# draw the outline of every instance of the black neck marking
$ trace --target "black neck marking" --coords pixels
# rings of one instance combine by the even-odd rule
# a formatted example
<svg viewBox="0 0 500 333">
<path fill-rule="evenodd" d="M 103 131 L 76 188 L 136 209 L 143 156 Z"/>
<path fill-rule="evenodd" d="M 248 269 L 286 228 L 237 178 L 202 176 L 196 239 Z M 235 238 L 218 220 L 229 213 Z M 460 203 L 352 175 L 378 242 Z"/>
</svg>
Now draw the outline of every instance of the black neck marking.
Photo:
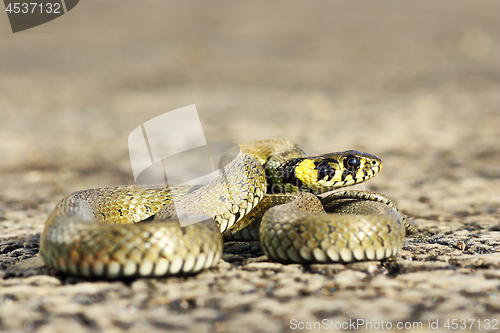
<svg viewBox="0 0 500 333">
<path fill-rule="evenodd" d="M 315 166 L 318 171 L 318 180 L 325 179 L 323 178 L 328 177 L 327 180 L 330 180 L 334 178 L 335 174 L 335 169 L 329 164 L 333 163 L 338 164 L 338 161 L 334 159 L 330 158 L 325 158 L 320 161 L 314 162 Z"/>
<path fill-rule="evenodd" d="M 276 178 L 283 183 L 287 183 L 296 186 L 300 189 L 305 187 L 300 179 L 296 178 L 295 169 L 302 161 L 307 158 L 295 158 L 287 161 L 281 164 L 276 170 L 277 174 Z"/>
</svg>

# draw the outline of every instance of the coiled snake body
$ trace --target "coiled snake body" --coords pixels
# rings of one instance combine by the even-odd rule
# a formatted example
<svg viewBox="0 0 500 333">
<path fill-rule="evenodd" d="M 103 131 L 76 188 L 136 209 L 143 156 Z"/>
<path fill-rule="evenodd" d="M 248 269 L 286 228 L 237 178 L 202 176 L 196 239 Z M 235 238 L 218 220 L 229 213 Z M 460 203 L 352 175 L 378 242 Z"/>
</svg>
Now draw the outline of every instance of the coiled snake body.
<svg viewBox="0 0 500 333">
<path fill-rule="evenodd" d="M 350 151 L 307 157 L 296 144 L 280 139 L 269 139 L 240 144 L 241 157 L 228 164 L 219 178 L 202 188 L 153 186 L 127 186 L 86 190 L 73 193 L 59 203 L 46 221 L 41 240 L 40 252 L 46 263 L 60 272 L 86 277 L 118 278 L 191 274 L 216 265 L 221 256 L 223 238 L 237 240 L 260 240 L 262 249 L 269 259 L 284 263 L 306 263 L 347 262 L 365 260 L 381 260 L 396 254 L 402 246 L 406 233 L 416 232 L 416 226 L 408 220 L 391 200 L 377 193 L 366 191 L 341 191 L 322 197 L 316 195 L 341 187 L 356 184 L 372 178 L 382 167 L 382 162 L 376 156 L 355 151 Z M 176 217 L 176 212 L 186 214 L 207 214 L 211 219 L 181 227 Z M 182 196 L 173 206 L 172 199 L 173 194 Z"/>
</svg>

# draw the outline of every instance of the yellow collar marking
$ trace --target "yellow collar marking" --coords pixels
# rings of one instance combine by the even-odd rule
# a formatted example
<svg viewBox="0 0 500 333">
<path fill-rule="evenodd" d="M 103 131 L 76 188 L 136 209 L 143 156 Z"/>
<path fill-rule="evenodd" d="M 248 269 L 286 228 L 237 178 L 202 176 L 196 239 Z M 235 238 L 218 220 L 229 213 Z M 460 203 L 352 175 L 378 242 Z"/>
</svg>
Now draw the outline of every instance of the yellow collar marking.
<svg viewBox="0 0 500 333">
<path fill-rule="evenodd" d="M 305 159 L 295 167 L 295 175 L 297 179 L 299 179 L 302 183 L 307 185 L 315 183 L 318 179 L 318 170 L 315 169 L 315 165 L 313 161 L 309 159 Z"/>
</svg>

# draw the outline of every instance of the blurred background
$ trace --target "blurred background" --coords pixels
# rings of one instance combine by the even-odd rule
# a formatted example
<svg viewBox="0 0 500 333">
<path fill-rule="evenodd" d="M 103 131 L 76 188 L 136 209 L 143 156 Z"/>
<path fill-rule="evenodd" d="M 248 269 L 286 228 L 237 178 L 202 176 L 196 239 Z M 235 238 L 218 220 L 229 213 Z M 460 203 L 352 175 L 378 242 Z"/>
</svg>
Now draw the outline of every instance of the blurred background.
<svg viewBox="0 0 500 333">
<path fill-rule="evenodd" d="M 413 189 L 442 177 L 453 180 L 466 176 L 500 178 L 500 93 L 500 2 L 496 1 L 337 1 L 191 1 L 187 3 L 176 1 L 82 0 L 70 13 L 36 28 L 12 34 L 6 14 L 0 15 L 0 179 L 5 186 L 0 190 L 0 199 L 5 204 L 48 202 L 50 209 L 64 195 L 77 189 L 133 183 L 127 144 L 128 134 L 140 124 L 158 115 L 195 103 L 208 141 L 242 142 L 262 138 L 281 137 L 296 141 L 311 155 L 348 149 L 362 150 L 378 155 L 384 160 L 385 169 L 370 187 L 398 196 L 407 210 L 417 211 L 421 208 Z"/>
<path fill-rule="evenodd" d="M 290 317 L 308 321 L 330 317 L 337 321 L 363 317 L 371 321 L 427 321 L 439 318 L 442 326 L 449 318 L 491 319 L 498 315 L 500 220 L 500 4 L 498 0 L 339 1 L 333 0 L 244 1 L 82 0 L 71 12 L 38 27 L 13 34 L 6 14 L 0 13 L 0 287 L 1 327 L 71 331 L 81 326 L 88 330 L 171 329 L 198 331 L 209 326 L 221 331 L 288 331 Z M 14 263 L 21 261 L 20 270 L 38 251 L 39 237 L 46 219 L 59 200 L 71 192 L 83 189 L 134 183 L 128 150 L 128 135 L 139 125 L 159 115 L 196 103 L 207 141 L 240 142 L 264 138 L 282 137 L 297 142 L 311 155 L 356 148 L 380 156 L 385 163 L 381 174 L 361 186 L 390 196 L 404 212 L 418 221 L 420 233 L 408 239 L 399 255 L 389 262 L 349 269 L 328 277 L 328 269 L 310 273 L 296 267 L 269 271 L 241 268 L 230 252 L 217 269 L 190 280 L 169 279 L 128 285 L 98 283 L 61 286 L 59 280 L 48 276 L 4 280 L 17 274 Z"/>
</svg>

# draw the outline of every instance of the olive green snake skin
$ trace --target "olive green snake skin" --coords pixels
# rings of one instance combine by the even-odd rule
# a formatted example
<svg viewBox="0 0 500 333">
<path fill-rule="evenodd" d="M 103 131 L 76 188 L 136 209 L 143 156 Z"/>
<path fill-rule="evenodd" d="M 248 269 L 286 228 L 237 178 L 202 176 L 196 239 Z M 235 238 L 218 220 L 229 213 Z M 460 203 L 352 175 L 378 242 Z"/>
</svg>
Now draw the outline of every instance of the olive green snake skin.
<svg viewBox="0 0 500 333">
<path fill-rule="evenodd" d="M 46 263 L 60 272 L 77 276 L 116 279 L 136 277 L 155 277 L 196 273 L 216 265 L 222 254 L 223 240 L 259 240 L 264 253 L 270 260 L 285 263 L 323 263 L 386 259 L 396 254 L 401 248 L 406 234 L 416 232 L 417 226 L 407 219 L 391 200 L 374 192 L 348 190 L 321 195 L 336 188 L 356 184 L 372 178 L 382 167 L 382 162 L 376 156 L 355 151 L 349 151 L 309 157 L 295 144 L 279 138 L 249 142 L 241 145 L 241 157 L 226 165 L 221 176 L 202 188 L 153 186 L 126 186 L 78 191 L 63 199 L 56 207 L 47 220 L 41 238 L 40 252 Z M 211 218 L 181 228 L 176 213 L 189 217 L 204 214 Z M 182 198 L 171 203 L 173 194 Z"/>
</svg>

